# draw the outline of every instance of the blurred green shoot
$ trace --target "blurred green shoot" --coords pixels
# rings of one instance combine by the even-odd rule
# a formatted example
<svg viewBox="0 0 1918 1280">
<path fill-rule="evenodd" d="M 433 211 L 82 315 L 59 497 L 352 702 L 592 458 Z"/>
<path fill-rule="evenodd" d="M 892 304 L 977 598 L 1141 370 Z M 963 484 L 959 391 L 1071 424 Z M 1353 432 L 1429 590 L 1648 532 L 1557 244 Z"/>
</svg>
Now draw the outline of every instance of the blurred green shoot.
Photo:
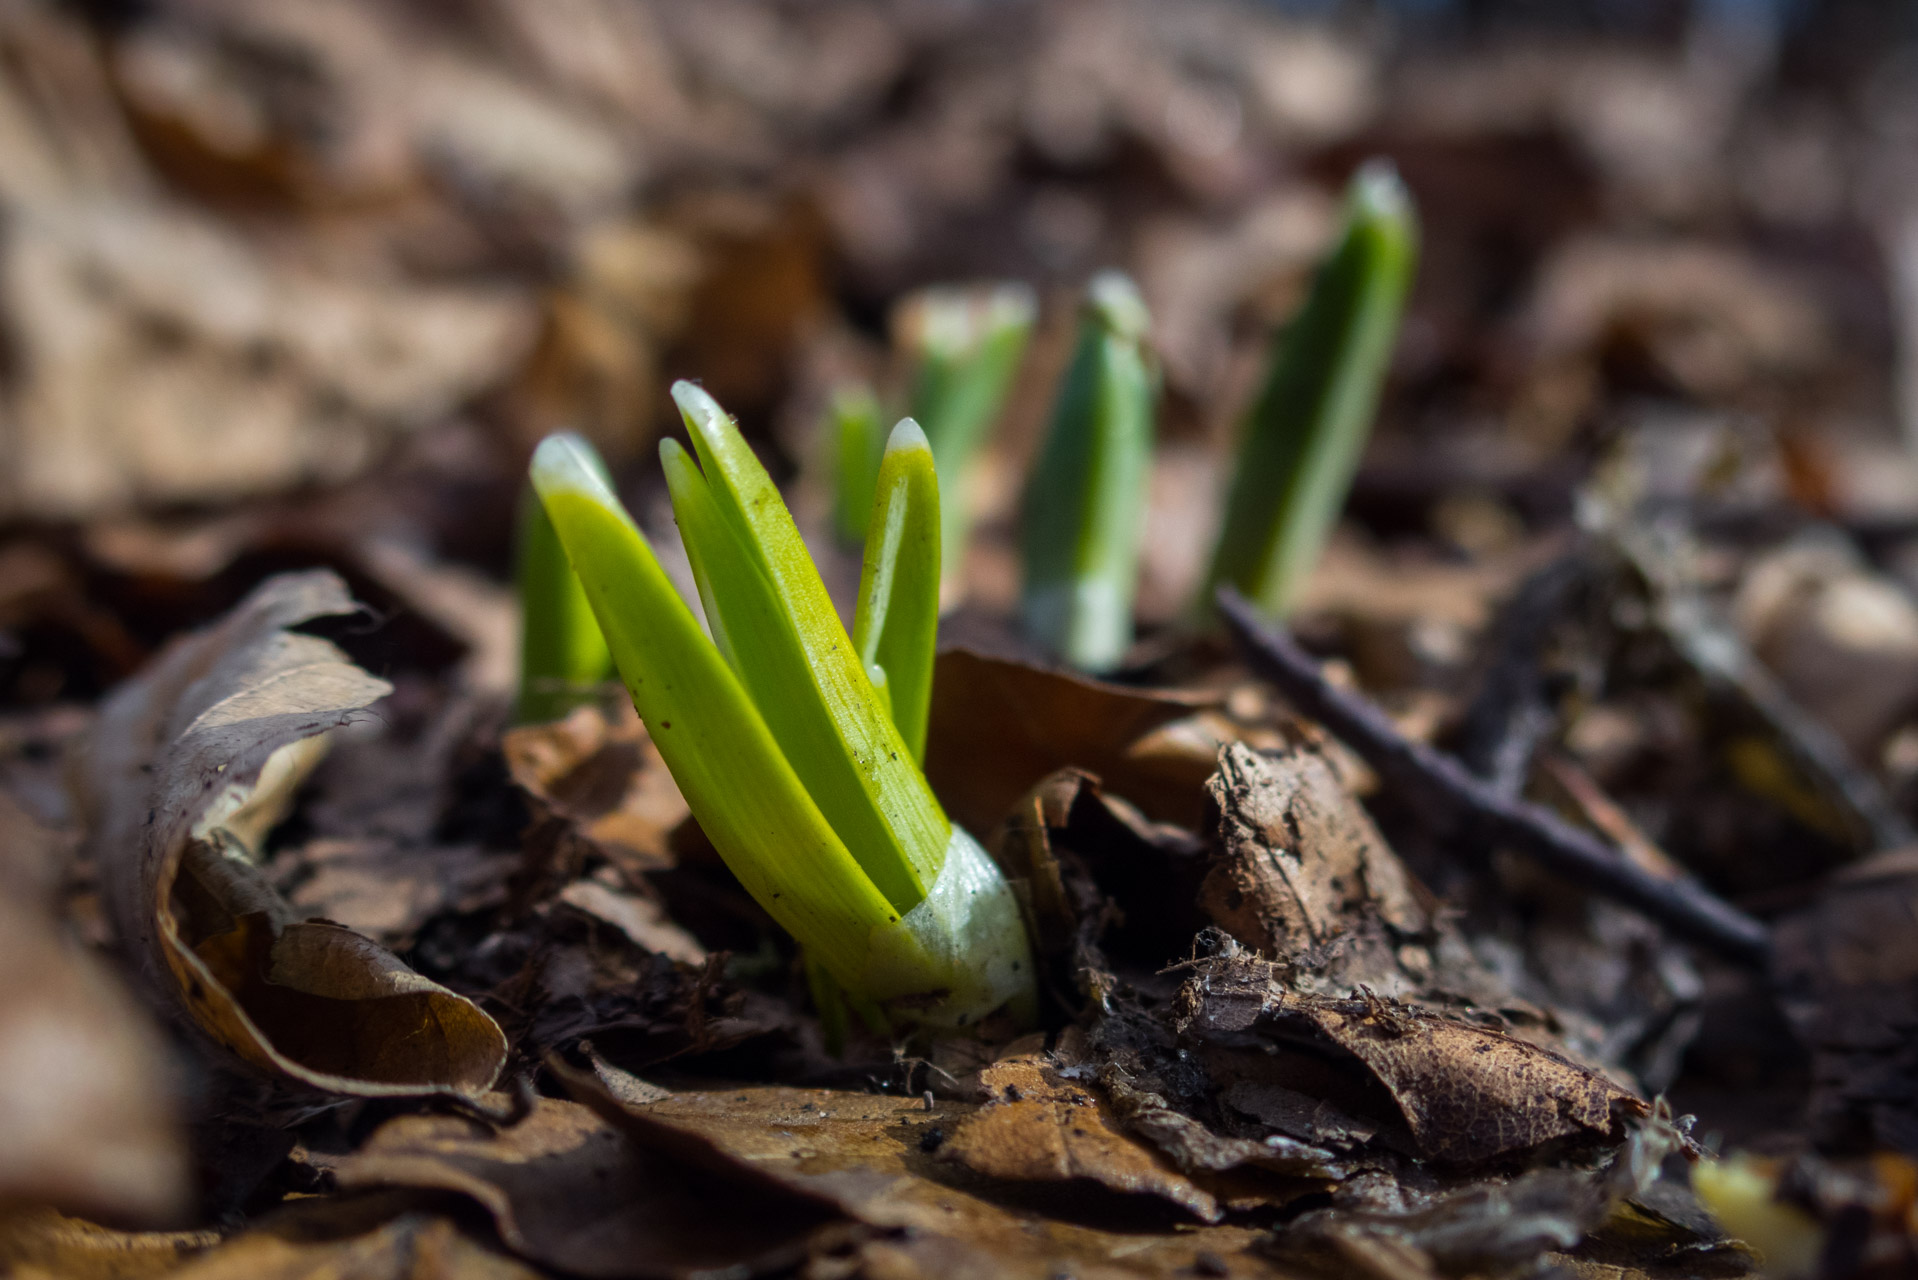
<svg viewBox="0 0 1918 1280">
<path fill-rule="evenodd" d="M 970 518 L 967 496 L 977 456 L 1000 413 L 1037 316 L 1033 290 L 1019 283 L 978 287 L 938 287 L 925 290 L 904 305 L 897 329 L 902 346 L 912 355 L 916 369 L 910 400 L 911 415 L 923 428 L 935 462 L 941 490 L 942 562 L 949 574 L 960 571 Z"/>
<path fill-rule="evenodd" d="M 1033 971 L 1024 929 L 1012 890 L 977 843 L 946 820 L 837 617 L 783 501 L 729 417 L 699 388 L 683 381 L 673 388 L 697 455 L 668 440 L 660 449 L 675 510 L 713 638 L 709 640 L 667 579 L 649 543 L 595 470 L 589 448 L 575 436 L 552 436 L 535 453 L 531 475 L 609 643 L 621 676 L 693 814 L 745 888 L 859 1007 L 873 1007 L 905 1022 L 963 1027 L 1002 1007 L 1023 1022 L 1033 1017 Z"/>
<path fill-rule="evenodd" d="M 937 633 L 940 571 L 940 500 L 933 456 L 923 431 L 908 417 L 894 427 L 881 462 L 866 539 L 853 636 L 854 645 L 871 678 L 889 702 L 891 718 L 916 763 L 923 763 Z"/>
<path fill-rule="evenodd" d="M 1022 526 L 1024 561 L 1023 615 L 1027 633 L 1070 663 L 1087 671 L 1104 672 L 1116 666 L 1133 639 L 1132 611 L 1153 440 L 1153 408 L 1158 380 L 1143 348 L 1150 318 L 1134 283 L 1120 272 L 1105 272 L 1088 287 L 1075 352 L 1058 393 L 1048 434 L 1026 490 Z"/>
<path fill-rule="evenodd" d="M 1217 584 L 1229 582 L 1270 615 L 1282 615 L 1316 562 L 1343 506 L 1372 425 L 1416 259 L 1417 223 L 1409 195 L 1389 162 L 1374 160 L 1361 167 L 1349 186 L 1342 237 L 1319 270 L 1308 299 L 1291 323 L 1277 336 L 1267 378 L 1246 419 L 1223 526 L 1203 599 L 1209 602 Z"/>
<path fill-rule="evenodd" d="M 558 719 L 591 694 L 613 675 L 613 661 L 590 605 L 540 501 L 529 485 L 521 494 L 516 521 L 516 575 L 521 616 L 521 667 L 515 717 L 517 723 L 536 723 Z"/>
<path fill-rule="evenodd" d="M 828 406 L 828 428 L 831 433 L 834 483 L 834 522 L 836 534 L 846 543 L 856 544 L 865 536 L 884 446 L 881 406 L 871 388 L 861 382 L 836 387 Z"/>
</svg>

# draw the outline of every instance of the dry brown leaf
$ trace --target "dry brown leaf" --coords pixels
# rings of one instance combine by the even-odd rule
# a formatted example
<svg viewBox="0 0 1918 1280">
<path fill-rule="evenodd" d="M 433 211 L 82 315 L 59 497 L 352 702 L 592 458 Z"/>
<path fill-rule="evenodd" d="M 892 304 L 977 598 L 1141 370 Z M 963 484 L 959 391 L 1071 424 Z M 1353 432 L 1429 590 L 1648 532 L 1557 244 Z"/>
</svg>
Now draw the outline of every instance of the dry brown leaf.
<svg viewBox="0 0 1918 1280">
<path fill-rule="evenodd" d="M 527 1118 L 497 1133 L 458 1117 L 417 1115 L 391 1119 L 363 1147 L 334 1166 L 338 1183 L 347 1190 L 380 1187 L 447 1190 L 471 1197 L 486 1209 L 506 1245 L 522 1257 L 573 1274 L 592 1277 L 677 1277 L 721 1271 L 751 1274 L 796 1263 L 819 1228 L 839 1217 L 831 1208 L 779 1191 L 742 1187 L 641 1150 L 583 1105 L 543 1097 Z"/>
<path fill-rule="evenodd" d="M 1322 1064 L 1328 1048 L 1334 1050 L 1333 1075 L 1318 1075 L 1321 1085 L 1338 1085 L 1337 1108 L 1365 1107 L 1371 1100 L 1359 1084 L 1365 1076 L 1382 1088 L 1390 1107 L 1382 1119 L 1404 1126 L 1419 1156 L 1447 1163 L 1468 1163 L 1535 1148 L 1562 1138 L 1599 1143 L 1619 1138 L 1623 1119 L 1647 1114 L 1646 1104 L 1604 1076 L 1561 1055 L 1493 1029 L 1365 993 L 1349 999 L 1291 992 L 1274 965 L 1241 956 L 1226 956 L 1196 963 L 1180 995 L 1182 1038 L 1223 1046 L 1272 1045 L 1271 1053 L 1241 1054 L 1238 1069 L 1249 1080 L 1264 1062 L 1283 1089 L 1287 1045 L 1311 1046 Z M 1258 1092 L 1235 1083 L 1242 1098 Z"/>
<path fill-rule="evenodd" d="M 621 696 L 611 710 L 595 706 L 579 707 L 561 721 L 512 729 L 504 735 L 501 745 L 513 777 L 539 810 L 588 841 L 616 865 L 632 874 L 674 865 L 668 838 L 690 812 L 652 742 L 627 699 Z"/>
<path fill-rule="evenodd" d="M 152 991 L 230 1065 L 242 1065 L 280 1085 L 338 1095 L 470 1094 L 489 1088 L 505 1059 L 505 1038 L 489 1017 L 469 1001 L 421 977 L 371 941 L 329 921 L 298 922 L 251 861 L 331 730 L 352 722 L 390 687 L 351 664 L 331 643 L 287 629 L 311 619 L 353 613 L 356 607 L 336 574 L 314 571 L 270 578 L 216 626 L 175 640 L 143 675 L 118 689 L 104 704 L 91 741 L 85 780 L 93 852 L 114 926 Z"/>
<path fill-rule="evenodd" d="M 954 1131 L 941 1153 L 979 1174 L 1012 1182 L 1059 1182 L 1085 1178 L 1117 1192 L 1158 1196 L 1206 1222 L 1218 1222 L 1224 1215 L 1216 1198 L 1173 1168 L 1170 1162 L 1124 1133 L 1122 1122 L 1098 1091 L 1064 1078 L 1040 1055 L 1024 1055 L 998 1060 L 980 1073 L 989 1100 Z"/>
<path fill-rule="evenodd" d="M 183 1261 L 217 1244 L 221 1233 L 215 1230 L 155 1232 L 120 1232 L 45 1208 L 0 1212 L 0 1272 L 20 1280 L 141 1280 L 145 1277 L 174 1273 Z"/>
<path fill-rule="evenodd" d="M 418 1212 L 406 1212 L 356 1234 L 315 1233 L 306 1220 L 294 1214 L 229 1240 L 171 1274 L 170 1280 L 449 1280 L 538 1280 L 540 1273 L 464 1235 L 451 1221 Z"/>
<path fill-rule="evenodd" d="M 1380 1000 L 1309 1001 L 1301 1012 L 1328 1040 L 1356 1056 L 1391 1093 L 1422 1151 L 1434 1160 L 1465 1163 L 1538 1146 L 1558 1138 L 1616 1136 L 1618 1114 L 1644 1114 L 1643 1102 L 1589 1069 L 1503 1033 Z"/>
<path fill-rule="evenodd" d="M 386 838 L 323 837 L 278 855 L 271 870 L 290 907 L 303 914 L 331 919 L 394 948 L 408 943 L 423 923 L 445 912 L 467 913 L 497 907 L 507 900 L 507 881 L 522 863 L 517 855 L 468 845 L 413 844 Z"/>
<path fill-rule="evenodd" d="M 1217 855 L 1200 897 L 1214 921 L 1246 945 L 1273 956 L 1295 959 L 1345 950 L 1334 965 L 1341 979 L 1377 983 L 1398 977 L 1397 943 L 1427 930 L 1430 921 L 1406 870 L 1323 758 L 1301 747 L 1264 755 L 1236 743 L 1219 752 L 1219 771 L 1206 786 L 1219 812 Z"/>
<path fill-rule="evenodd" d="M 1277 1276 L 1277 1267 L 1247 1252 L 1264 1234 L 1254 1228 L 1141 1221 L 1137 1207 L 1115 1208 L 1111 1193 L 1098 1189 L 1099 1201 L 1078 1204 L 1070 1217 L 1023 1211 L 1004 1201 L 1005 1184 L 987 1183 L 940 1156 L 939 1148 L 973 1108 L 946 1101 L 927 1108 L 916 1099 L 821 1090 L 758 1087 L 727 1091 L 677 1093 L 652 1104 L 622 1106 L 592 1075 L 558 1067 L 570 1092 L 632 1136 L 637 1144 L 740 1179 L 763 1179 L 832 1205 L 885 1233 L 855 1246 L 856 1274 L 914 1277 L 1011 1277 L 1020 1280 L 1050 1280 L 1065 1271 L 1084 1280 L 1147 1276 Z"/>
<path fill-rule="evenodd" d="M 1134 689 L 963 649 L 946 649 L 938 655 L 925 764 L 926 773 L 954 821 L 974 832 L 991 832 L 1026 791 L 1054 771 L 1073 766 L 1097 774 L 1108 791 L 1134 802 L 1152 818 L 1197 827 L 1202 801 L 1201 786 L 1212 771 L 1217 742 L 1207 742 L 1202 751 L 1154 751 L 1148 740 L 1153 732 L 1220 700 L 1214 695 Z"/>
</svg>

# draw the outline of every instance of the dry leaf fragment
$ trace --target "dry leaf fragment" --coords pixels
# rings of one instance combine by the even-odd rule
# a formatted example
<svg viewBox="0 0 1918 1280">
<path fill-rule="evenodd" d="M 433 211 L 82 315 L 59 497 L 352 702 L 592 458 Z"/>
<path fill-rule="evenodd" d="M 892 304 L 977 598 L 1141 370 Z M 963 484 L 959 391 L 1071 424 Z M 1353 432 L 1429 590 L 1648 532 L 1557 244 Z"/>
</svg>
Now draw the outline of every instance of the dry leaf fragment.
<svg viewBox="0 0 1918 1280">
<path fill-rule="evenodd" d="M 630 873 L 665 868 L 675 863 L 668 839 L 690 812 L 630 702 L 621 696 L 613 710 L 583 705 L 559 722 L 513 728 L 502 737 L 502 749 L 515 782 L 530 796 L 536 809 L 592 843 L 614 863 Z"/>
<path fill-rule="evenodd" d="M 1206 785 L 1218 812 L 1218 855 L 1201 891 L 1201 902 L 1217 923 L 1245 945 L 1280 958 L 1324 956 L 1341 942 L 1349 952 L 1327 977 L 1379 984 L 1399 977 L 1395 950 L 1400 939 L 1425 932 L 1430 922 L 1407 871 L 1323 759 L 1302 747 L 1264 755 L 1236 743 L 1219 752 L 1219 771 Z"/>
<path fill-rule="evenodd" d="M 329 641 L 287 630 L 311 619 L 353 613 L 357 608 L 336 574 L 313 571 L 270 578 L 217 625 L 174 641 L 146 672 L 108 697 L 91 741 L 84 789 L 92 816 L 91 845 L 115 928 L 153 991 L 225 1061 L 295 1090 L 354 1096 L 481 1092 L 490 1086 L 505 1057 L 504 1035 L 479 1007 L 418 975 L 368 939 L 330 922 L 299 922 L 250 860 L 318 755 L 325 732 L 350 723 L 391 687 L 351 664 Z"/>
<path fill-rule="evenodd" d="M 940 1154 L 972 1107 L 940 1101 L 928 1112 L 918 1099 L 823 1090 L 759 1087 L 707 1092 L 681 1092 L 651 1104 L 623 1105 L 594 1077 L 561 1065 L 554 1068 L 571 1093 L 648 1148 L 749 1183 L 761 1178 L 826 1203 L 883 1232 L 855 1246 L 865 1275 L 998 1277 L 1043 1280 L 1068 1272 L 1076 1277 L 1276 1276 L 1279 1270 L 1247 1252 L 1262 1233 L 1246 1226 L 1180 1224 L 1176 1230 L 1141 1222 L 1136 1207 L 1115 1208 L 1106 1192 L 1098 1192 L 1110 1214 L 1102 1227 L 1093 1204 L 1077 1222 L 1022 1212 L 981 1196 L 978 1178 Z"/>
<path fill-rule="evenodd" d="M 1073 766 L 1097 774 L 1111 793 L 1129 798 L 1152 818 L 1196 826 L 1202 797 L 1199 788 L 1212 769 L 1212 743 L 1200 754 L 1135 755 L 1131 750 L 1155 730 L 1221 700 L 1212 694 L 1134 689 L 954 647 L 938 654 L 928 734 L 925 772 L 955 822 L 973 832 L 991 832 L 1025 791 L 1054 771 Z"/>
<path fill-rule="evenodd" d="M 314 1232 L 301 1215 L 290 1215 L 230 1240 L 169 1275 L 169 1280 L 441 1280 L 538 1280 L 541 1274 L 463 1234 L 454 1223 L 419 1211 L 395 1215 L 364 1232 L 341 1236 Z"/>
<path fill-rule="evenodd" d="M 175 1273 L 183 1261 L 218 1243 L 221 1233 L 214 1230 L 160 1231 L 116 1231 L 48 1209 L 23 1209 L 0 1214 L 0 1273 L 26 1280 L 130 1280 Z"/>
<path fill-rule="evenodd" d="M 528 1118 L 497 1133 L 459 1117 L 414 1115 L 389 1120 L 359 1151 L 338 1163 L 334 1172 L 342 1188 L 401 1187 L 448 1190 L 473 1198 L 487 1210 L 506 1245 L 524 1258 L 574 1274 L 591 1277 L 678 1277 L 719 1272 L 749 1274 L 789 1266 L 803 1256 L 810 1235 L 838 1216 L 833 1210 L 783 1192 L 745 1189 L 637 1148 L 593 1112 L 577 1103 L 541 1098 Z"/>
<path fill-rule="evenodd" d="M 1353 1054 L 1389 1090 L 1425 1155 L 1446 1162 L 1472 1162 L 1569 1136 L 1615 1136 L 1618 1114 L 1643 1115 L 1644 1103 L 1595 1072 L 1495 1030 L 1440 1017 L 1418 1009 L 1376 1000 L 1302 1002 L 1304 1017 L 1331 1042 Z"/>
<path fill-rule="evenodd" d="M 1089 1180 L 1119 1192 L 1155 1195 L 1210 1223 L 1224 1217 L 1216 1198 L 1171 1167 L 1167 1160 L 1128 1136 L 1109 1102 L 1095 1089 L 1063 1078 L 1038 1054 L 1002 1059 L 980 1072 L 990 1100 L 956 1129 L 943 1149 L 943 1155 L 983 1175 L 1015 1182 Z"/>
<path fill-rule="evenodd" d="M 1615 1140 L 1625 1119 L 1646 1114 L 1646 1104 L 1595 1071 L 1505 1033 L 1364 992 L 1353 999 L 1292 992 L 1274 964 L 1236 955 L 1197 962 L 1179 996 L 1182 1038 L 1227 1048 L 1300 1045 L 1322 1062 L 1330 1049 L 1336 1079 L 1353 1086 L 1352 1065 L 1383 1089 L 1393 1113 L 1374 1117 L 1405 1126 L 1418 1155 L 1449 1163 L 1472 1163 L 1564 1139 Z M 1280 1073 L 1287 1055 L 1240 1054 L 1247 1079 L 1261 1061 Z M 1346 1111 L 1365 1102 L 1364 1092 L 1336 1098 L 1336 1107 Z M 1242 1101 L 1255 1097 L 1240 1084 L 1235 1095 Z"/>
</svg>

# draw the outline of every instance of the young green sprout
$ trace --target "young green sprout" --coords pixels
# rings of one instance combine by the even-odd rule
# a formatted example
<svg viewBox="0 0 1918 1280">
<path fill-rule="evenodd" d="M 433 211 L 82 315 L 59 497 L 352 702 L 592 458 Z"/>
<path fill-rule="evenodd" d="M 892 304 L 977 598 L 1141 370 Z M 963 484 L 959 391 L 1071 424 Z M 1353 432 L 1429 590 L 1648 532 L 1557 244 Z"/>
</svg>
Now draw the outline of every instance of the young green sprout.
<svg viewBox="0 0 1918 1280">
<path fill-rule="evenodd" d="M 516 574 L 521 614 L 521 669 L 515 716 L 518 723 L 537 723 L 559 718 L 614 674 L 611 656 L 584 592 L 541 502 L 530 486 L 521 494 L 516 525 Z"/>
<path fill-rule="evenodd" d="M 1223 527 L 1203 600 L 1209 601 L 1217 584 L 1229 582 L 1271 615 L 1283 614 L 1317 559 L 1346 498 L 1372 424 L 1416 258 L 1417 220 L 1408 194 L 1390 163 L 1375 160 L 1361 167 L 1349 186 L 1342 239 L 1321 266 L 1305 306 L 1276 339 L 1268 376 L 1246 419 Z"/>
<path fill-rule="evenodd" d="M 1120 272 L 1105 272 L 1089 285 L 1076 348 L 1056 401 L 1049 431 L 1026 491 L 1022 527 L 1024 558 L 1023 616 L 1028 633 L 1075 666 L 1097 673 L 1115 668 L 1133 638 L 1132 611 L 1152 446 L 1156 377 L 1143 348 L 1149 316 L 1133 282 Z"/>
<path fill-rule="evenodd" d="M 673 388 L 697 456 L 669 440 L 660 448 L 672 500 L 713 638 L 709 641 L 641 533 L 592 465 L 590 450 L 575 436 L 552 436 L 535 451 L 531 476 L 590 601 L 633 701 L 697 820 L 746 889 L 860 1008 L 875 1008 L 894 1021 L 937 1027 L 964 1027 L 1003 1007 L 1019 1022 L 1034 1017 L 1034 978 L 1026 933 L 1013 892 L 983 849 L 944 815 L 838 618 L 782 499 L 730 419 L 703 390 L 683 381 Z M 902 554 L 891 572 L 895 594 L 924 575 Z"/>
<path fill-rule="evenodd" d="M 1030 288 L 1017 283 L 982 287 L 943 287 L 924 290 L 903 307 L 897 328 L 902 344 L 915 358 L 916 374 L 910 399 L 912 415 L 923 428 L 936 465 L 941 493 L 943 563 L 951 573 L 960 570 L 969 524 L 968 491 L 977 454 L 998 417 L 1030 335 L 1036 313 L 1036 301 Z"/>
<path fill-rule="evenodd" d="M 915 763 L 923 765 L 936 642 L 941 559 L 939 494 L 933 456 L 923 431 L 910 417 L 895 426 L 881 462 L 866 539 L 852 641 Z"/>
<path fill-rule="evenodd" d="M 871 388 L 860 382 L 835 388 L 828 407 L 828 426 L 832 448 L 835 531 L 843 542 L 855 544 L 865 537 L 884 443 L 881 407 Z"/>
</svg>

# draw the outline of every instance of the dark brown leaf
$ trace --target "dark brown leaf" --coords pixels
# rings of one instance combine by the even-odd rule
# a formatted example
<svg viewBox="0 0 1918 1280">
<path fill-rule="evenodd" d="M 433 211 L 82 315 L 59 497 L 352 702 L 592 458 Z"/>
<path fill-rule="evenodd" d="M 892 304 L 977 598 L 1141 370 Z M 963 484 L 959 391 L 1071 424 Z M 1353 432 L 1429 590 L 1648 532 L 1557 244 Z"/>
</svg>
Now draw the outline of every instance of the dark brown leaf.
<svg viewBox="0 0 1918 1280">
<path fill-rule="evenodd" d="M 402 1116 L 386 1123 L 361 1149 L 334 1167 L 342 1188 L 397 1187 L 446 1190 L 472 1197 L 490 1214 L 503 1242 L 522 1257 L 569 1273 L 593 1277 L 680 1277 L 735 1270 L 747 1275 L 790 1264 L 803 1256 L 811 1236 L 838 1216 L 829 1208 L 782 1191 L 736 1185 L 640 1149 L 584 1106 L 554 1099 L 540 1099 L 529 1117 L 495 1134 L 469 1120 L 443 1116 Z"/>
</svg>

